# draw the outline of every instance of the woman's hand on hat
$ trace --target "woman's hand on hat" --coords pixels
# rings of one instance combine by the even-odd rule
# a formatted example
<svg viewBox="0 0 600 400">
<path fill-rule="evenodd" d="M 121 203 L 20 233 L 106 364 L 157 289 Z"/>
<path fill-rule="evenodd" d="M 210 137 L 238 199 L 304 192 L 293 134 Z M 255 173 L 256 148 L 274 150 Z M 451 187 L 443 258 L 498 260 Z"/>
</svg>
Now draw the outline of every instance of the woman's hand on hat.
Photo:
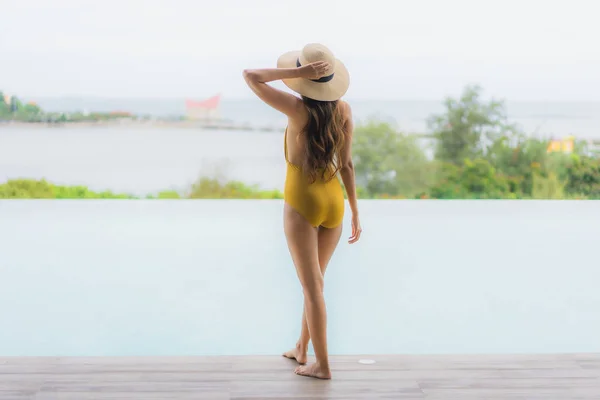
<svg viewBox="0 0 600 400">
<path fill-rule="evenodd" d="M 324 61 L 318 61 L 299 67 L 300 77 L 308 79 L 319 79 L 327 75 L 331 68 L 331 66 L 328 62 Z"/>
</svg>

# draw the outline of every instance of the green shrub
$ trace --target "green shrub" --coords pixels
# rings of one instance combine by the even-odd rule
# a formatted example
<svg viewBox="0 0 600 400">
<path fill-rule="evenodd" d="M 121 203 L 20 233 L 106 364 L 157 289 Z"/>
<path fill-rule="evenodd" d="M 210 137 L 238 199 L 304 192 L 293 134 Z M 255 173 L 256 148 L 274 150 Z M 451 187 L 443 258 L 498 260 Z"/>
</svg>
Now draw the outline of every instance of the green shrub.
<svg viewBox="0 0 600 400">
<path fill-rule="evenodd" d="M 0 185 L 0 199 L 132 199 L 136 197 L 126 194 L 115 194 L 110 191 L 96 192 L 90 190 L 84 186 L 61 186 L 52 184 L 43 179 L 42 180 L 20 179 L 14 179 Z"/>
</svg>

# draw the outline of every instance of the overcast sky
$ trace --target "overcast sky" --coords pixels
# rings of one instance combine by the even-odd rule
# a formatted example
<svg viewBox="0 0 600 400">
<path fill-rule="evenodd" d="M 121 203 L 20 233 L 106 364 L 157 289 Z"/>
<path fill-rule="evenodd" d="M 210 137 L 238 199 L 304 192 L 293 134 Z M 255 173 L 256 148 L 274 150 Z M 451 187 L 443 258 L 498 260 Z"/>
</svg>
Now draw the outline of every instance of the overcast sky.
<svg viewBox="0 0 600 400">
<path fill-rule="evenodd" d="M 480 83 L 489 94 L 513 100 L 600 100 L 600 25 L 596 0 L 219 0 L 0 0 L 0 90 L 29 97 L 70 95 L 120 97 L 201 97 L 220 92 L 227 98 L 246 98 L 251 96 L 240 75 L 244 68 L 274 66 L 278 56 L 285 51 L 301 48 L 306 42 L 321 42 L 331 48 L 350 70 L 352 83 L 347 98 L 376 99 L 439 99 L 448 94 L 456 95 L 466 83 Z"/>
</svg>

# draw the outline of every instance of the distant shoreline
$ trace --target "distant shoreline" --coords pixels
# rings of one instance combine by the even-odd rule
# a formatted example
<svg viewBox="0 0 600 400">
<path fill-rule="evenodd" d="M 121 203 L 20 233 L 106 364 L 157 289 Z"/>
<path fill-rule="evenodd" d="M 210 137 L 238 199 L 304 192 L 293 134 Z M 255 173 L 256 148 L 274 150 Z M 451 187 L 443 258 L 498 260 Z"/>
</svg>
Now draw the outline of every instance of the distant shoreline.
<svg viewBox="0 0 600 400">
<path fill-rule="evenodd" d="M 184 120 L 180 121 L 152 120 L 118 119 L 114 120 L 93 121 L 43 122 L 4 121 L 0 121 L 0 128 L 4 126 L 20 128 L 67 129 L 72 128 L 119 127 L 164 128 L 197 129 L 208 130 L 234 130 L 249 131 L 272 132 L 282 131 L 285 127 L 273 126 L 258 126 L 228 122 L 221 122 L 217 121 L 211 122 Z"/>
</svg>

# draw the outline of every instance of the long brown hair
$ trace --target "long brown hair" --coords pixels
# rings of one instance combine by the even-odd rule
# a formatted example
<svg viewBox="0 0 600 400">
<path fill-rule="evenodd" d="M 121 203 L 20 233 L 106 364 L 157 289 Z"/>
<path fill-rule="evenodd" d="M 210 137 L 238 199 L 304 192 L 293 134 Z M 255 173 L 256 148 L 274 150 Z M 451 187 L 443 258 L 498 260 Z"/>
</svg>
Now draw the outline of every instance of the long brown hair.
<svg viewBox="0 0 600 400">
<path fill-rule="evenodd" d="M 339 101 L 319 101 L 302 96 L 302 100 L 308 112 L 308 121 L 304 128 L 303 133 L 306 138 L 305 154 L 302 169 L 311 184 L 316 181 L 321 170 L 321 178 L 325 181 L 329 181 L 334 177 L 341 167 L 340 163 L 342 158 L 341 153 L 344 145 L 345 133 L 345 119 Z M 329 176 L 325 175 L 329 172 Z"/>
</svg>

